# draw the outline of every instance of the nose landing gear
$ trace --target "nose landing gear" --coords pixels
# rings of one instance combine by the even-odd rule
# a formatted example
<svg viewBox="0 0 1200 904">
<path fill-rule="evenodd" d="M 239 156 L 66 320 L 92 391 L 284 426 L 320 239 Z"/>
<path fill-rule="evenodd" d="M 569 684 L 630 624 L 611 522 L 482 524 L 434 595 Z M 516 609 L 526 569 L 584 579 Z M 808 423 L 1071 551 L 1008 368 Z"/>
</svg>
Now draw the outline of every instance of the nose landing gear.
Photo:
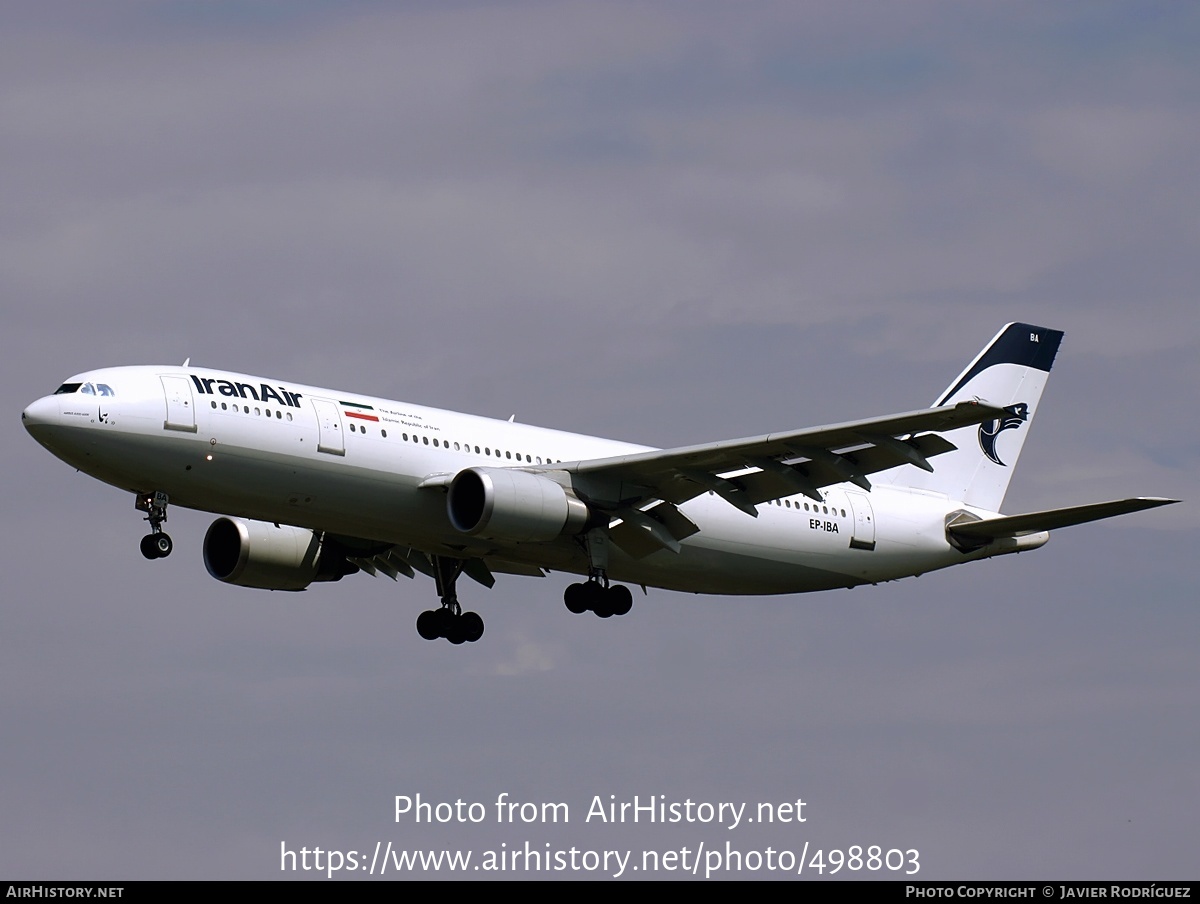
<svg viewBox="0 0 1200 904">
<path fill-rule="evenodd" d="M 169 535 L 162 531 L 161 524 L 167 520 L 168 494 L 158 491 L 153 493 L 136 495 L 135 508 L 140 511 L 148 512 L 145 520 L 150 523 L 151 533 L 141 539 L 140 550 L 145 558 L 154 559 L 166 557 L 172 552 L 173 543 Z"/>
</svg>

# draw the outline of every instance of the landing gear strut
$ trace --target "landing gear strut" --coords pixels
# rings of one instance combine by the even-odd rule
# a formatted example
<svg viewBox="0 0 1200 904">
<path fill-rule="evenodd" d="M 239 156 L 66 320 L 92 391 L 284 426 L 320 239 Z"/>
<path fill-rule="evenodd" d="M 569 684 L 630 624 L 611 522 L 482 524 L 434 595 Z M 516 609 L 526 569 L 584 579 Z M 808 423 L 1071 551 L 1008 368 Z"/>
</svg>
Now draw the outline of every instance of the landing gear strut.
<svg viewBox="0 0 1200 904">
<path fill-rule="evenodd" d="M 147 512 L 145 520 L 150 523 L 151 533 L 141 539 L 140 549 L 144 557 L 148 559 L 162 558 L 168 556 L 173 548 L 173 543 L 169 535 L 162 531 L 161 524 L 167 520 L 168 494 L 157 491 L 150 494 L 139 494 L 135 499 L 135 509 Z"/>
<path fill-rule="evenodd" d="M 475 612 L 462 612 L 456 593 L 456 582 L 465 564 L 464 560 L 440 556 L 432 556 L 437 591 L 441 599 L 441 607 L 436 610 L 426 610 L 417 618 L 417 630 L 421 637 L 427 640 L 444 638 L 454 644 L 479 641 L 484 631 L 483 619 Z"/>
<path fill-rule="evenodd" d="M 627 614 L 631 609 L 633 601 L 631 590 L 622 585 L 610 585 L 607 573 L 609 537 L 606 528 L 594 528 L 586 533 L 584 538 L 589 560 L 589 577 L 587 583 L 573 583 L 567 587 L 564 593 L 564 601 L 568 610 L 576 614 L 589 611 L 602 618 Z"/>
</svg>

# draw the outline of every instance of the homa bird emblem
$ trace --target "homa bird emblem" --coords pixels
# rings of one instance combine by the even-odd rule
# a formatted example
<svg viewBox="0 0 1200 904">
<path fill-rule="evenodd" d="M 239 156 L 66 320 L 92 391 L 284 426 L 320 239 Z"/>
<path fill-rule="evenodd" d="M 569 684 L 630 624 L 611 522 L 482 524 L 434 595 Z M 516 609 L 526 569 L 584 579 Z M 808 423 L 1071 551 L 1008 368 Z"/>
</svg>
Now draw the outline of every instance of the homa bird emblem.
<svg viewBox="0 0 1200 904">
<path fill-rule="evenodd" d="M 1010 415 L 1002 419 L 995 419 L 985 422 L 979 426 L 978 434 L 980 447 L 986 456 L 993 462 L 1002 466 L 1008 467 L 1000 458 L 996 450 L 996 439 L 1005 430 L 1017 428 L 1028 419 L 1028 405 L 1024 403 L 1018 403 L 1004 408 Z"/>
</svg>

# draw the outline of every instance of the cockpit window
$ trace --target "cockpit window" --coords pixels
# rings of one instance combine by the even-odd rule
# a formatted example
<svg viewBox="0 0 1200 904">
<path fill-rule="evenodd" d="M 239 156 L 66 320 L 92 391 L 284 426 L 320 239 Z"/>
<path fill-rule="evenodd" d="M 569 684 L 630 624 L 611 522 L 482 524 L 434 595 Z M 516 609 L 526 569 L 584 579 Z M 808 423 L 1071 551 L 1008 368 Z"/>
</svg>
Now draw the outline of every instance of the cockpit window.
<svg viewBox="0 0 1200 904">
<path fill-rule="evenodd" d="M 109 397 L 115 396 L 115 392 L 110 385 L 102 383 L 65 383 L 58 388 L 54 394 L 72 394 L 77 393 L 91 395 L 97 395 Z"/>
</svg>

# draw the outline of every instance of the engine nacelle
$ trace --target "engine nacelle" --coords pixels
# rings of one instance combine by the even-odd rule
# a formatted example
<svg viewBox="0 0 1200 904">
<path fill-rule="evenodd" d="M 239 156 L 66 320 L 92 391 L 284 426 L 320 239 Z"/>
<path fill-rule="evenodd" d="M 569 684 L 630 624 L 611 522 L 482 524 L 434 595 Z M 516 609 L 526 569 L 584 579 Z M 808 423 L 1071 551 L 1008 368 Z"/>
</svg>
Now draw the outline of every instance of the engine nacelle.
<svg viewBox="0 0 1200 904">
<path fill-rule="evenodd" d="M 338 580 L 345 574 L 356 570 L 341 554 L 323 555 L 322 536 L 309 529 L 256 521 L 222 517 L 213 522 L 206 534 L 203 546 L 204 563 L 210 575 L 223 582 L 251 588 L 298 591 L 304 589 L 314 581 Z"/>
<path fill-rule="evenodd" d="M 475 467 L 463 470 L 452 480 L 447 499 L 448 516 L 453 526 L 463 533 L 489 539 L 513 541 L 547 541 L 582 529 L 587 522 L 589 513 L 586 505 L 561 485 L 541 475 L 519 470 Z"/>
</svg>

